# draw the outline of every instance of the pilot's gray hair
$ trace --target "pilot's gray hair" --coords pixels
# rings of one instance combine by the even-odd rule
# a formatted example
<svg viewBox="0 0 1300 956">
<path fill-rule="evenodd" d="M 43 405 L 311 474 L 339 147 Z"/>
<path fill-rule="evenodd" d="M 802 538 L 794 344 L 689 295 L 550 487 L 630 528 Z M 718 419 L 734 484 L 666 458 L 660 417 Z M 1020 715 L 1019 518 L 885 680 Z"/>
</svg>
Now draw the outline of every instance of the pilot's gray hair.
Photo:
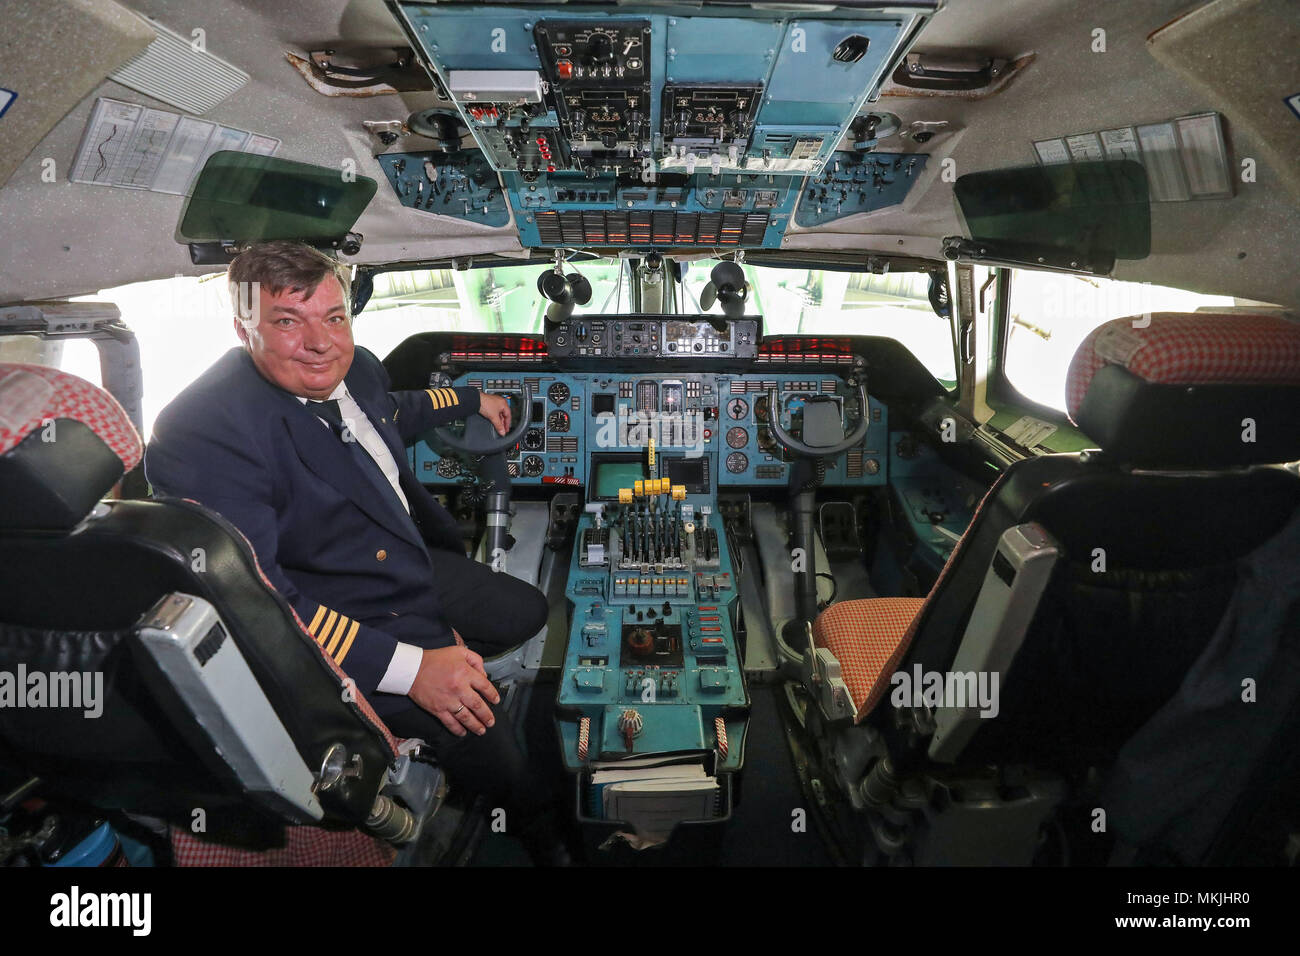
<svg viewBox="0 0 1300 956">
<path fill-rule="evenodd" d="M 255 326 L 258 321 L 259 286 L 265 286 L 274 296 L 286 290 L 310 297 L 325 278 L 333 274 L 342 287 L 346 311 L 351 316 L 351 304 L 349 267 L 313 247 L 292 240 L 274 240 L 251 245 L 232 261 L 228 269 L 228 282 L 232 306 L 237 319 L 247 326 Z"/>
</svg>

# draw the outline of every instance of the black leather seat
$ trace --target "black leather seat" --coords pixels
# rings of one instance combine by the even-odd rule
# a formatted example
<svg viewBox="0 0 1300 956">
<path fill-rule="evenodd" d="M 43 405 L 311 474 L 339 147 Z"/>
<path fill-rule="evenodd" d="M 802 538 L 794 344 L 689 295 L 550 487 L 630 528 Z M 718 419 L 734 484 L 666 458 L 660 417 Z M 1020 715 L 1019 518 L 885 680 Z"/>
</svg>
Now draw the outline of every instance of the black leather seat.
<svg viewBox="0 0 1300 956">
<path fill-rule="evenodd" d="M 1111 765 L 1125 744 L 1172 699 L 1225 618 L 1243 561 L 1281 532 L 1300 508 L 1300 477 L 1280 464 L 1300 457 L 1300 323 L 1274 316 L 1160 314 L 1147 324 L 1126 318 L 1105 324 L 1082 343 L 1071 369 L 1069 410 L 1083 431 L 1101 443 L 1101 451 L 1025 459 L 1007 469 L 986 497 L 926 600 L 888 599 L 831 605 L 814 624 L 814 639 L 852 673 L 853 718 L 876 741 L 872 754 L 889 756 L 888 778 L 1022 765 L 1078 782 L 1090 769 Z M 1009 530 L 1032 523 L 1055 547 L 1054 564 L 1001 678 L 997 716 L 972 722 L 975 731 L 938 758 L 934 708 L 891 704 L 889 688 L 893 675 L 958 671 L 964 641 L 991 625 L 974 614 L 987 582 L 1015 581 L 998 544 Z M 850 773 L 867 774 L 872 759 L 863 757 Z"/>
<path fill-rule="evenodd" d="M 0 772 L 12 778 L 40 776 L 43 794 L 97 807 L 150 814 L 189 827 L 193 807 L 204 807 L 214 828 L 223 816 L 284 822 L 284 809 L 252 799 L 187 703 L 162 676 L 136 637 L 141 618 L 164 596 L 175 591 L 210 601 L 307 769 L 318 777 L 330 750 L 350 771 L 317 793 L 324 825 L 354 827 L 364 823 L 397 752 L 396 742 L 362 697 L 345 686 L 345 676 L 320 650 L 291 609 L 262 576 L 250 547 L 235 528 L 212 512 L 185 501 L 99 501 L 141 457 L 140 440 L 120 407 L 104 392 L 73 376 L 40 366 L 0 365 L 0 568 L 0 672 L 103 672 L 103 715 L 90 719 L 79 709 L 0 708 Z"/>
</svg>

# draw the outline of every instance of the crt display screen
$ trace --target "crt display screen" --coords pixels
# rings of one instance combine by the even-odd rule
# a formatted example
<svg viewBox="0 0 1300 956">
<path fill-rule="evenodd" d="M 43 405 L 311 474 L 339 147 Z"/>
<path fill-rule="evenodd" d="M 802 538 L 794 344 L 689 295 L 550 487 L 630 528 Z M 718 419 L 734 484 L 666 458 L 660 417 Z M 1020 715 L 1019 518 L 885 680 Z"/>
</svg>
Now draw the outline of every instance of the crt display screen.
<svg viewBox="0 0 1300 956">
<path fill-rule="evenodd" d="M 665 458 L 665 463 L 667 467 L 667 475 L 673 485 L 685 485 L 688 493 L 700 493 L 707 490 L 707 468 L 709 459 L 706 455 L 693 458 Z"/>
<path fill-rule="evenodd" d="M 619 488 L 632 488 L 635 482 L 644 478 L 644 472 L 640 460 L 607 461 L 594 462 L 594 497 L 599 498 L 610 498 L 617 499 Z"/>
</svg>

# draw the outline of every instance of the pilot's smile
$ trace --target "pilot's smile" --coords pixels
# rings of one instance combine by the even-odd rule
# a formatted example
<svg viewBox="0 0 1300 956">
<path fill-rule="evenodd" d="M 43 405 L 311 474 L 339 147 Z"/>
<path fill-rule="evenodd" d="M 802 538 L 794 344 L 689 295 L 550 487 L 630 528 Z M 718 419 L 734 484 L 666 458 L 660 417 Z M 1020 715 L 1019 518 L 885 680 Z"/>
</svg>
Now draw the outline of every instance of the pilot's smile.
<svg viewBox="0 0 1300 956">
<path fill-rule="evenodd" d="M 336 279 L 328 277 L 311 290 L 287 288 L 274 291 L 263 285 L 259 287 L 258 308 L 247 323 L 236 318 L 236 330 L 261 374 L 274 384 L 296 396 L 318 400 L 327 398 L 345 377 L 351 365 L 354 349 L 351 325 L 342 288 Z"/>
</svg>

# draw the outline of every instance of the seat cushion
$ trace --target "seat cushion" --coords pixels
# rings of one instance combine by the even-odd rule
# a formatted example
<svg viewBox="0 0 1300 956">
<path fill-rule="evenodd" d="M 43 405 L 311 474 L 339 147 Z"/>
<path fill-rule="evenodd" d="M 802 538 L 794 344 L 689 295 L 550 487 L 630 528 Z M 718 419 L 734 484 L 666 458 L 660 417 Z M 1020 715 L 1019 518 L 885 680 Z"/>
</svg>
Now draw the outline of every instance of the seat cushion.
<svg viewBox="0 0 1300 956">
<path fill-rule="evenodd" d="M 855 720 L 859 721 L 874 707 L 889 685 L 889 678 L 896 669 L 906 648 L 904 639 L 925 599 L 919 598 L 877 598 L 842 602 L 831 605 L 816 618 L 813 625 L 813 638 L 816 646 L 830 651 L 840 663 L 844 680 L 855 708 Z"/>
<path fill-rule="evenodd" d="M 192 867 L 383 867 L 391 865 L 397 854 L 392 846 L 359 830 L 333 831 L 311 826 L 286 826 L 283 830 L 283 845 L 262 850 L 250 849 L 203 839 L 184 829 L 172 825 L 170 833 L 174 865 Z"/>
</svg>

